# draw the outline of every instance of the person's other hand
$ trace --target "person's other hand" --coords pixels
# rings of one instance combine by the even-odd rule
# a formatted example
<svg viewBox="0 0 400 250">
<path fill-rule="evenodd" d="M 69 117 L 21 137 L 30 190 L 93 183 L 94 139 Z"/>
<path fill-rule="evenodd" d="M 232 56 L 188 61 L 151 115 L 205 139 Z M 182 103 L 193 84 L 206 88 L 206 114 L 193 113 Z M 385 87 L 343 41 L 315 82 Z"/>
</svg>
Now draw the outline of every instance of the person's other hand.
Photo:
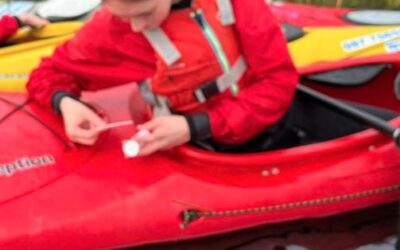
<svg viewBox="0 0 400 250">
<path fill-rule="evenodd" d="M 21 22 L 22 24 L 30 26 L 34 28 L 40 28 L 48 24 L 49 22 L 48 20 L 41 18 L 37 16 L 26 13 L 25 13 L 18 15 L 18 18 Z"/>
<path fill-rule="evenodd" d="M 170 116 L 158 117 L 138 126 L 138 130 L 146 130 L 150 132 L 148 135 L 140 136 L 134 136 L 132 139 L 138 142 L 140 146 L 139 156 L 149 155 L 157 151 L 169 149 L 183 144 L 190 140 L 190 133 L 189 126 L 186 120 L 183 116 L 175 115 Z"/>
<path fill-rule="evenodd" d="M 92 145 L 96 142 L 98 135 L 100 132 L 99 128 L 100 128 L 106 124 L 94 111 L 82 103 L 72 98 L 68 97 L 64 97 L 60 103 L 60 109 L 63 117 L 65 129 L 67 136 L 74 142 L 86 145 Z"/>
</svg>

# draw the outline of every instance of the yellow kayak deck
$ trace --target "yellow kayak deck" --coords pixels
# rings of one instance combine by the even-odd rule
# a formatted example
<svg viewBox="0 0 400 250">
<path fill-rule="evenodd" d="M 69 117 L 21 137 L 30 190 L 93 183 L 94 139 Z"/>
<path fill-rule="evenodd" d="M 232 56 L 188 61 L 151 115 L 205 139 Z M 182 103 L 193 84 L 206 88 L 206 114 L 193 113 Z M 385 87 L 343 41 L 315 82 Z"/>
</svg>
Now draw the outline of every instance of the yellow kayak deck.
<svg viewBox="0 0 400 250">
<path fill-rule="evenodd" d="M 38 30 L 26 29 L 20 29 L 18 33 L 6 41 L 10 45 L 0 49 L 0 91 L 5 92 L 25 92 L 25 87 L 29 74 L 39 63 L 42 57 L 50 56 L 56 47 L 72 37 L 82 25 L 82 22 L 61 22 L 50 24 L 43 28 Z"/>
<path fill-rule="evenodd" d="M 348 59 L 373 56 L 387 54 L 396 53 L 400 51 L 400 26 L 354 26 L 356 27 L 308 28 L 304 29 L 305 35 L 298 39 L 289 43 L 289 49 L 293 60 L 297 68 L 318 64 L 344 60 Z"/>
</svg>

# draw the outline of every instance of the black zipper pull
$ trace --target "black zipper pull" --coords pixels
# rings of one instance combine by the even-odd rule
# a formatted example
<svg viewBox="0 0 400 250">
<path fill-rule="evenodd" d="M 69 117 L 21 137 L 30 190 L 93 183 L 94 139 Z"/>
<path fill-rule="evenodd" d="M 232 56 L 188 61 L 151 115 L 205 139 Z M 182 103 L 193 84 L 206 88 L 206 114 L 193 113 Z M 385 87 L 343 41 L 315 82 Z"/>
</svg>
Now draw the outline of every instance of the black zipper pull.
<svg viewBox="0 0 400 250">
<path fill-rule="evenodd" d="M 204 29 L 205 23 L 204 25 L 204 20 L 202 15 L 202 11 L 200 10 L 193 10 L 191 13 L 191 17 Z"/>
</svg>

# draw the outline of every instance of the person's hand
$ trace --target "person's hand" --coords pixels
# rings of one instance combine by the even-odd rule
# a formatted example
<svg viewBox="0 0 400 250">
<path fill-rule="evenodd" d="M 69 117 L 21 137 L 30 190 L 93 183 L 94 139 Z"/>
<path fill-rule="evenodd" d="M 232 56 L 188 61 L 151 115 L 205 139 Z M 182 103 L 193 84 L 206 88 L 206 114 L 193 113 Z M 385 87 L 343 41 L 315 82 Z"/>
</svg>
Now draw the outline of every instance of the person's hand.
<svg viewBox="0 0 400 250">
<path fill-rule="evenodd" d="M 34 28 L 41 28 L 49 23 L 49 21 L 45 19 L 41 18 L 37 16 L 26 13 L 25 13 L 18 15 L 18 18 L 21 22 L 23 25 L 27 25 Z"/>
<path fill-rule="evenodd" d="M 139 156 L 143 156 L 148 155 L 160 150 L 164 150 L 172 148 L 176 146 L 182 145 L 190 140 L 190 133 L 189 126 L 186 120 L 183 116 L 174 115 L 172 116 L 167 116 L 155 118 L 143 124 L 138 126 L 138 130 L 146 130 L 150 132 L 148 135 L 140 136 L 134 136 L 132 139 L 138 142 L 140 146 Z"/>
<path fill-rule="evenodd" d="M 74 142 L 86 145 L 92 145 L 96 142 L 98 135 L 100 132 L 99 128 L 100 128 L 106 124 L 94 111 L 82 103 L 72 98 L 68 97 L 64 97 L 60 103 L 60 109 L 63 117 L 65 129 L 67 136 Z"/>
</svg>

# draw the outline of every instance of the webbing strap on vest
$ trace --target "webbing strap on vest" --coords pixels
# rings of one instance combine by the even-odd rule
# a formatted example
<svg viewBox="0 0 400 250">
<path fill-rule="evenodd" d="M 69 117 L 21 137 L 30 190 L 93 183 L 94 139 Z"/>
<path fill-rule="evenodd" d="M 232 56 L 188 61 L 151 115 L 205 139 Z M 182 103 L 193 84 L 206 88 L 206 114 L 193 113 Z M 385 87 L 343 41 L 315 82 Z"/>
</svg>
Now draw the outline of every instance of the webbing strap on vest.
<svg viewBox="0 0 400 250">
<path fill-rule="evenodd" d="M 195 90 L 194 93 L 196 97 L 198 102 L 203 103 L 207 101 L 211 97 L 217 93 L 222 93 L 229 88 L 235 87 L 235 89 L 238 89 L 238 84 L 240 80 L 243 76 L 247 69 L 246 63 L 243 57 L 241 56 L 232 67 L 230 72 L 221 76 L 215 81 L 200 87 Z M 212 94 L 208 94 L 207 92 L 212 92 Z"/>
<path fill-rule="evenodd" d="M 231 0 L 216 0 L 216 2 L 218 6 L 221 22 L 224 26 L 226 26 L 231 25 L 235 23 L 235 18 L 233 9 L 232 5 Z"/>
<path fill-rule="evenodd" d="M 154 106 L 153 113 L 154 116 L 156 117 L 170 115 L 172 114 L 167 97 L 158 95 L 156 96 L 158 105 Z"/>
<path fill-rule="evenodd" d="M 146 103 L 150 104 L 153 108 L 153 115 L 156 117 L 168 115 L 172 114 L 171 113 L 171 111 L 169 107 L 169 103 L 167 97 L 159 95 L 154 94 L 154 93 L 151 89 L 151 80 L 146 80 L 139 83 L 139 88 L 140 92 Z"/>
<path fill-rule="evenodd" d="M 152 46 L 156 51 L 163 59 L 168 66 L 172 65 L 173 64 L 181 58 L 181 54 L 169 38 L 161 28 L 151 30 L 147 30 L 143 32 L 145 36 Z"/>
<path fill-rule="evenodd" d="M 156 51 L 163 59 L 169 67 L 181 58 L 181 54 L 179 51 L 164 31 L 160 27 L 152 30 L 147 30 L 143 32 L 145 36 L 152 46 Z M 220 18 L 222 25 L 226 26 L 234 24 L 236 20 L 235 19 L 233 8 L 231 0 L 215 0 L 218 7 Z"/>
</svg>

